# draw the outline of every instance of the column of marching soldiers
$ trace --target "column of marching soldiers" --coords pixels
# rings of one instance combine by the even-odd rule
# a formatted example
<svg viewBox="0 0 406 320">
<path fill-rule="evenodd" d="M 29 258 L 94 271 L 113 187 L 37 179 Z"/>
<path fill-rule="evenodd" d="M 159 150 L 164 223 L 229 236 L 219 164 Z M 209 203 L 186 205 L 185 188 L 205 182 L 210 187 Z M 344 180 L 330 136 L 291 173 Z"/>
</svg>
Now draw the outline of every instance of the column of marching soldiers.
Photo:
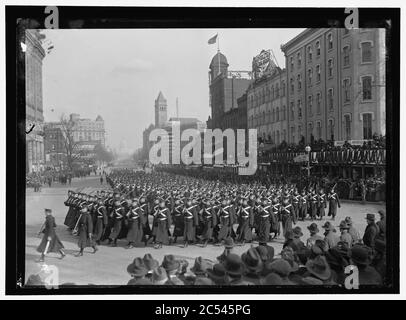
<svg viewBox="0 0 406 320">
<path fill-rule="evenodd" d="M 178 237 L 182 238 L 184 248 L 192 243 L 204 247 L 209 243 L 220 246 L 228 237 L 232 237 L 237 244 L 242 245 L 256 240 L 261 243 L 265 243 L 281 236 L 286 237 L 298 220 L 323 220 L 328 205 L 328 214 L 334 221 L 340 202 L 333 186 L 326 195 L 323 189 L 317 190 L 312 186 L 299 191 L 294 184 L 273 184 L 266 186 L 254 181 L 250 183 L 242 184 L 214 181 L 162 172 L 147 174 L 142 171 L 116 170 L 105 177 L 112 190 L 104 190 L 91 194 L 69 191 L 65 204 L 69 209 L 64 222 L 74 235 L 78 235 L 80 252 L 76 256 L 82 256 L 84 247 L 93 247 L 95 254 L 98 245 L 104 242 L 111 246 L 117 246 L 117 239 L 126 239 L 128 248 L 152 245 L 157 249 L 177 242 Z"/>
</svg>

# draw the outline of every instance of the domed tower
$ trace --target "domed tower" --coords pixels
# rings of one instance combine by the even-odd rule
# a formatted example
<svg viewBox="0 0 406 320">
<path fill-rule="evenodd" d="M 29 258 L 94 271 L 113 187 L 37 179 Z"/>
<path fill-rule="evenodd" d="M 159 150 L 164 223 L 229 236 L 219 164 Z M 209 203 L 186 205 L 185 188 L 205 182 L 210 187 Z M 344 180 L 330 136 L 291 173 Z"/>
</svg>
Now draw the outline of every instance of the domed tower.
<svg viewBox="0 0 406 320">
<path fill-rule="evenodd" d="M 227 59 L 219 50 L 216 55 L 213 57 L 209 66 L 210 72 L 209 71 L 210 78 L 210 82 L 212 82 L 219 74 L 223 74 L 227 75 L 228 69 L 229 63 L 228 65 Z"/>
<path fill-rule="evenodd" d="M 156 100 L 155 101 L 155 127 L 160 127 L 164 126 L 167 121 L 167 101 L 163 95 L 161 91 L 160 91 L 158 96 Z"/>
</svg>

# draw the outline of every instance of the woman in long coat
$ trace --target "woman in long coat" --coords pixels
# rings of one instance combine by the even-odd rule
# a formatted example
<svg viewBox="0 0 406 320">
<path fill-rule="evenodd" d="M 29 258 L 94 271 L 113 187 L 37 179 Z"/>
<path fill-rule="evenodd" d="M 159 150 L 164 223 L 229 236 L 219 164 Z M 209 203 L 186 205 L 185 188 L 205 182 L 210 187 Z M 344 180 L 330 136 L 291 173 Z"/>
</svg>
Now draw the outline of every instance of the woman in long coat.
<svg viewBox="0 0 406 320">
<path fill-rule="evenodd" d="M 83 254 L 84 248 L 88 247 L 92 247 L 93 248 L 93 252 L 94 254 L 98 250 L 94 241 L 92 237 L 93 236 L 92 231 L 93 233 L 93 223 L 90 214 L 88 213 L 88 209 L 85 205 L 81 210 L 81 215 L 78 222 L 78 230 L 79 234 L 78 246 L 80 249 L 79 253 L 75 256 L 78 257 L 83 256 Z"/>
<path fill-rule="evenodd" d="M 165 201 L 161 201 L 159 206 L 157 209 L 154 219 L 154 232 L 156 244 L 155 247 L 157 249 L 161 248 L 164 243 L 165 245 L 169 244 L 169 238 L 168 231 L 171 225 L 171 217 L 169 209 L 165 206 Z"/>
<path fill-rule="evenodd" d="M 135 246 L 139 246 L 142 242 L 144 237 L 143 230 L 144 223 L 145 223 L 144 219 L 145 217 L 139 207 L 138 201 L 134 200 L 132 206 L 127 214 L 128 224 L 128 229 L 127 238 L 128 244 L 127 248 L 130 249 Z"/>
<path fill-rule="evenodd" d="M 50 252 L 59 252 L 61 255 L 61 259 L 65 258 L 65 254 L 63 250 L 64 246 L 57 235 L 55 231 L 56 226 L 55 219 L 52 215 L 52 211 L 49 209 L 45 209 L 45 214 L 46 216 L 45 221 L 43 226 L 38 234 L 44 233 L 43 234 L 42 240 L 40 244 L 37 248 L 37 252 L 41 252 L 41 257 L 38 261 L 43 262 L 46 254 Z"/>
<path fill-rule="evenodd" d="M 108 222 L 107 210 L 104 204 L 104 200 L 99 200 L 98 204 L 95 208 L 96 218 L 94 232 L 93 237 L 96 243 L 99 244 L 101 240 L 106 226 Z"/>
</svg>

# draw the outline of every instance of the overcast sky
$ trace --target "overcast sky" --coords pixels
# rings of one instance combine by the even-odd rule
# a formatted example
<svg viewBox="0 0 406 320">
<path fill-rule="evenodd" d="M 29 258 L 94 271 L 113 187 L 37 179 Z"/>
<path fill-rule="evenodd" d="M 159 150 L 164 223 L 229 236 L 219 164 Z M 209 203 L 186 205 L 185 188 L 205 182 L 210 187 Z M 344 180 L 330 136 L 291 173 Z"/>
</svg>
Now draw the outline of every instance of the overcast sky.
<svg viewBox="0 0 406 320">
<path fill-rule="evenodd" d="M 298 34 L 304 29 L 167 29 L 89 30 L 77 29 L 75 30 L 43 30 L 54 46 L 50 54 L 46 56 L 43 62 L 43 104 L 45 121 L 57 121 L 62 114 L 79 113 L 81 117 L 95 119 L 98 114 L 104 117 L 107 136 L 107 145 L 119 151 L 120 144 L 125 144 L 131 151 L 142 146 L 142 131 L 154 121 L 154 101 L 161 90 L 168 102 L 168 118 L 176 115 L 176 97 L 179 97 L 179 117 L 195 117 L 205 122 L 210 114 L 208 80 L 208 67 L 217 50 L 217 45 L 208 45 L 207 40 L 218 33 L 220 41 L 220 51 L 228 58 L 229 70 L 251 70 L 252 58 L 263 49 L 272 49 L 280 66 L 284 68 L 285 60 L 279 46 Z"/>
</svg>

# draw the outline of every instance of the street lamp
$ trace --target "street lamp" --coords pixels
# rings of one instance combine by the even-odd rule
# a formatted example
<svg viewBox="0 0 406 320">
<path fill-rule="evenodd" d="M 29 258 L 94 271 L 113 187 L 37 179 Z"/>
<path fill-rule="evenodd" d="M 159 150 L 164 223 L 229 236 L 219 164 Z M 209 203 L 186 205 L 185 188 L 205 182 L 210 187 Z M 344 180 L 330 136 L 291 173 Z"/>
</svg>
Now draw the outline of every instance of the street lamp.
<svg viewBox="0 0 406 320">
<path fill-rule="evenodd" d="M 308 175 L 308 179 L 310 176 L 310 168 L 311 170 L 310 163 L 310 156 L 311 148 L 308 144 L 305 148 L 305 150 L 308 156 L 307 159 L 307 167 L 306 167 Z"/>
</svg>

